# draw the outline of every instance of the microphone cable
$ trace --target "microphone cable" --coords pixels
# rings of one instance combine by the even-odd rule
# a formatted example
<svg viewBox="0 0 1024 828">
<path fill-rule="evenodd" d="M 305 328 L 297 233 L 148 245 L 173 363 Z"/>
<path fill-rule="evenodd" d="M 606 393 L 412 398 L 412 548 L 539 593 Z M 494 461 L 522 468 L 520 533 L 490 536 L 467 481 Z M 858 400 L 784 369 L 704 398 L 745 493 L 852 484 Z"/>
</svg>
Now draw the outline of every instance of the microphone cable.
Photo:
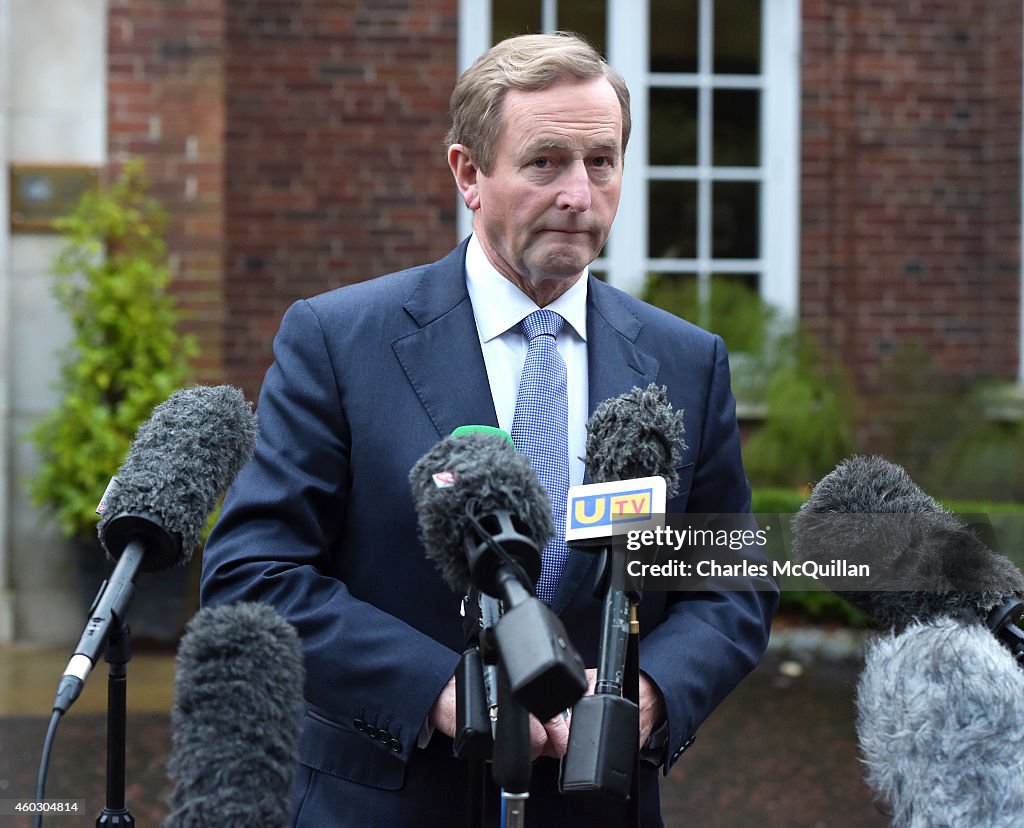
<svg viewBox="0 0 1024 828">
<path fill-rule="evenodd" d="M 62 710 L 53 709 L 47 732 L 45 738 L 38 772 L 35 801 L 41 804 L 45 799 L 45 788 L 50 756 L 58 725 L 62 716 Z M 43 813 L 41 809 L 35 813 L 33 824 L 35 828 L 41 828 Z"/>
</svg>

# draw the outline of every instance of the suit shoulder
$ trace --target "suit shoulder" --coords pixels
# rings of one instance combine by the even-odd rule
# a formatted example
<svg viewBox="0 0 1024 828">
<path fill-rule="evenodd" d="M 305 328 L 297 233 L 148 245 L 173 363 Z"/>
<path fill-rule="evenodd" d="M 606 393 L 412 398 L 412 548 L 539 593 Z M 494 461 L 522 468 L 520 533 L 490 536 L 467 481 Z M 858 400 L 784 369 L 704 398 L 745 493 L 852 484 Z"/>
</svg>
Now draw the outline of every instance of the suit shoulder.
<svg viewBox="0 0 1024 828">
<path fill-rule="evenodd" d="M 433 265 L 420 265 L 414 267 L 343 286 L 315 295 L 304 300 L 317 312 L 325 312 L 342 307 L 369 306 L 392 303 L 401 304 Z"/>
</svg>

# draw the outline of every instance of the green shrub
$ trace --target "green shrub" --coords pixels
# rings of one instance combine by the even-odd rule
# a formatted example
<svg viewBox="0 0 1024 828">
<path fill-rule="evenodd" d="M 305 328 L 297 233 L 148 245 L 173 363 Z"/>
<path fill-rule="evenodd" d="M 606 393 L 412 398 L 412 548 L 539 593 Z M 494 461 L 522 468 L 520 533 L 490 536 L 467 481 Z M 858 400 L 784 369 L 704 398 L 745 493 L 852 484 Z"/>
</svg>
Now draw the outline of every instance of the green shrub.
<svg viewBox="0 0 1024 828">
<path fill-rule="evenodd" d="M 178 317 L 173 296 L 167 291 L 170 275 L 163 233 L 165 215 L 158 201 L 146 195 L 146 182 L 141 164 L 134 162 L 125 167 L 120 178 L 108 188 L 85 194 L 71 214 L 57 223 L 67 242 L 54 263 L 56 301 L 69 317 L 73 332 L 71 341 L 62 352 L 58 384 L 60 403 L 29 432 L 39 454 L 39 467 L 28 488 L 36 504 L 52 511 L 62 532 L 69 538 L 87 538 L 93 533 L 97 517 L 94 511 L 106 486 L 125 457 L 132 435 L 153 409 L 188 379 L 188 359 L 197 352 L 193 338 L 177 334 Z"/>
<path fill-rule="evenodd" d="M 982 378 L 970 380 L 940 371 L 931 353 L 923 346 L 911 343 L 902 346 L 889 357 L 878 381 L 870 417 L 873 432 L 872 449 L 905 467 L 924 489 L 938 498 L 1024 502 L 1024 398 L 1016 384 Z"/>
<path fill-rule="evenodd" d="M 762 421 L 744 446 L 744 462 L 748 476 L 755 486 L 804 486 L 831 470 L 839 460 L 855 451 L 854 424 L 858 406 L 854 387 L 843 369 L 828 359 L 789 322 L 763 300 L 742 278 L 716 275 L 704 291 L 695 279 L 658 275 L 648 281 L 644 299 L 722 336 L 729 350 L 733 391 L 738 401 L 764 413 Z"/>
<path fill-rule="evenodd" d="M 839 460 L 855 450 L 854 421 L 856 397 L 850 384 L 842 373 L 827 363 L 809 344 L 797 344 L 790 360 L 778 366 L 769 381 L 764 400 L 765 419 L 744 446 L 745 465 L 752 481 L 764 485 L 802 485 L 818 479 L 832 469 Z"/>
</svg>

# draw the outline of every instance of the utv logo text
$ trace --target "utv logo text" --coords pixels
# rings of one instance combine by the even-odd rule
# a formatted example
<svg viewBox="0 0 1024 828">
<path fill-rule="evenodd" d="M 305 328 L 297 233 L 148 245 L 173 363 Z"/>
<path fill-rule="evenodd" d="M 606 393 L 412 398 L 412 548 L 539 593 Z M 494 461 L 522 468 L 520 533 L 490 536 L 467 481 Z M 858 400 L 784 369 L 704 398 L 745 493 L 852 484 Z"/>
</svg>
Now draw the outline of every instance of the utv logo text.
<svg viewBox="0 0 1024 828">
<path fill-rule="evenodd" d="M 566 536 L 567 541 L 608 538 L 627 527 L 632 530 L 663 525 L 666 499 L 666 487 L 664 477 L 648 477 L 643 478 L 571 487 L 568 492 Z"/>
<path fill-rule="evenodd" d="M 647 488 L 613 495 L 594 495 L 574 500 L 570 524 L 572 528 L 606 525 L 643 520 L 650 517 L 653 492 L 651 488 Z"/>
</svg>

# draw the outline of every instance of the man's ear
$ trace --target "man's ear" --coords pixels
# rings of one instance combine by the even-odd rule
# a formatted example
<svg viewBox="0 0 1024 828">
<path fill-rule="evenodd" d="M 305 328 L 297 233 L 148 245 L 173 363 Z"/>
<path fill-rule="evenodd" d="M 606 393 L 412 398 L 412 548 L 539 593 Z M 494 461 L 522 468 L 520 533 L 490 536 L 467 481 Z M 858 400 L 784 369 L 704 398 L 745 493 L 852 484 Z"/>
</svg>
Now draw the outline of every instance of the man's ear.
<svg viewBox="0 0 1024 828">
<path fill-rule="evenodd" d="M 448 162 L 458 189 L 467 207 L 474 211 L 479 208 L 480 200 L 478 181 L 480 174 L 479 169 L 473 160 L 467 147 L 461 144 L 452 144 L 447 151 Z"/>
</svg>

